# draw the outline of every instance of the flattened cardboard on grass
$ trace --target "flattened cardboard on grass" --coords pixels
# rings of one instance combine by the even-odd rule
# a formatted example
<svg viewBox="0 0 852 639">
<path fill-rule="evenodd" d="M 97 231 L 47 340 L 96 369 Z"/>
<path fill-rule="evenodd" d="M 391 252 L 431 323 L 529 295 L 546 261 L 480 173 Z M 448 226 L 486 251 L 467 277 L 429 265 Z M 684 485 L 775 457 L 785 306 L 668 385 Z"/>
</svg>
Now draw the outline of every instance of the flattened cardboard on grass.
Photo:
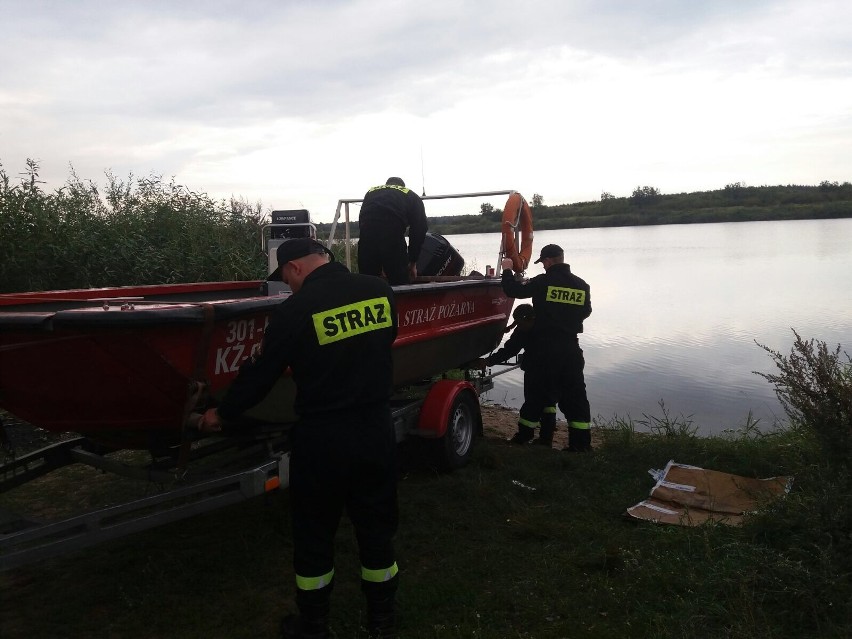
<svg viewBox="0 0 852 639">
<path fill-rule="evenodd" d="M 763 479 L 745 477 L 678 463 L 670 460 L 663 471 L 655 470 L 649 471 L 658 481 L 651 491 L 649 498 L 627 509 L 627 514 L 635 518 L 659 523 L 686 526 L 698 526 L 709 521 L 731 525 L 740 525 L 745 514 L 755 510 L 762 504 L 780 497 L 788 492 L 792 479 L 787 477 L 775 477 Z"/>
</svg>

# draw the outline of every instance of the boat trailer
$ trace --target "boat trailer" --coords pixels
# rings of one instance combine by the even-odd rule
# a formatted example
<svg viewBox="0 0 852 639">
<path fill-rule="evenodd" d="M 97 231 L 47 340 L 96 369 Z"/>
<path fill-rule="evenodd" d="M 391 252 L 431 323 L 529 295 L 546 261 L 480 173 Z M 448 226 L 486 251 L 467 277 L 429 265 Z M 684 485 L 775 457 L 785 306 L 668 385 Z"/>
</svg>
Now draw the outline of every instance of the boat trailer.
<svg viewBox="0 0 852 639">
<path fill-rule="evenodd" d="M 156 490 L 154 494 L 94 508 L 50 522 L 0 508 L 0 571 L 12 569 L 251 499 L 289 485 L 289 424 L 247 423 L 216 436 L 190 435 L 191 439 L 168 455 L 151 451 L 107 450 L 85 437 L 74 437 L 16 457 L 4 435 L 0 440 L 7 459 L 0 467 L 0 495 L 27 485 L 60 469 L 83 467 L 108 475 L 107 482 L 130 480 L 133 492 Z M 399 390 L 391 401 L 397 443 L 411 439 L 423 439 L 441 469 L 451 470 L 465 466 L 471 455 L 475 436 L 483 434 L 479 395 L 493 388 L 493 378 L 516 368 L 517 364 L 486 373 L 466 369 L 459 380 L 445 376 Z M 62 489 L 78 492 L 66 476 Z M 74 481 L 86 482 L 85 478 L 73 477 Z"/>
</svg>

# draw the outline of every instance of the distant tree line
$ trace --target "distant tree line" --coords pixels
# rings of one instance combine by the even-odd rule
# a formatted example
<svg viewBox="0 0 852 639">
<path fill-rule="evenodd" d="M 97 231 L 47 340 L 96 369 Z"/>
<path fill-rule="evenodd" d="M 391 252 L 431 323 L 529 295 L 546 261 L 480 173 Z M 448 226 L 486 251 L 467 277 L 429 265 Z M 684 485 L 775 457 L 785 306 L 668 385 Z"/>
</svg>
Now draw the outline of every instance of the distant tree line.
<svg viewBox="0 0 852 639">
<path fill-rule="evenodd" d="M 186 282 L 256 279 L 266 276 L 267 260 L 259 242 L 264 224 L 269 221 L 269 211 L 239 199 L 218 200 L 157 176 L 121 180 L 109 173 L 104 188 L 73 173 L 64 185 L 52 193 L 43 190 L 37 161 L 27 160 L 26 170 L 14 179 L 0 166 L 0 293 L 8 292 Z M 852 217 L 852 183 L 824 181 L 816 186 L 791 185 L 750 187 L 739 181 L 713 191 L 673 194 L 663 194 L 654 186 L 637 186 L 629 197 L 618 197 L 604 191 L 598 201 L 548 206 L 537 192 L 529 200 L 536 230 L 592 227 Z M 428 217 L 431 231 L 443 234 L 500 232 L 503 210 L 484 203 L 476 213 Z M 331 224 L 317 224 L 319 237 L 327 238 Z M 341 255 L 346 247 L 337 243 L 333 249 Z M 349 231 L 357 239 L 357 222 Z"/>
<path fill-rule="evenodd" d="M 663 194 L 658 187 L 645 185 L 636 187 L 629 197 L 617 197 L 604 190 L 599 200 L 547 206 L 539 194 L 534 194 L 531 201 L 534 228 L 539 230 L 617 226 L 804 219 L 823 219 L 852 217 L 852 182 L 823 181 L 818 186 L 788 185 L 750 187 L 741 182 L 732 183 L 718 190 L 673 194 Z M 503 210 L 483 203 L 478 214 L 429 217 L 430 230 L 444 235 L 471 233 L 500 232 Z"/>
</svg>

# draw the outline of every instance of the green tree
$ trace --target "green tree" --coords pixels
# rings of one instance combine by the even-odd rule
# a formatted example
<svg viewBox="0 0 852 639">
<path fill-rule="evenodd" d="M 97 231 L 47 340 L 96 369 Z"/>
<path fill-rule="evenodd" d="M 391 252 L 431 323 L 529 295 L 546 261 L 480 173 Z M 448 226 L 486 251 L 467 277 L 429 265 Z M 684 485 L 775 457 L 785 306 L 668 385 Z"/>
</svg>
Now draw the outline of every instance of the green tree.
<svg viewBox="0 0 852 639">
<path fill-rule="evenodd" d="M 727 184 L 724 188 L 724 193 L 727 199 L 734 201 L 740 200 L 745 195 L 746 183 L 738 181 L 736 182 Z"/>
<path fill-rule="evenodd" d="M 630 198 L 630 202 L 639 206 L 642 207 L 648 204 L 652 204 L 658 200 L 659 200 L 661 193 L 658 188 L 650 186 L 637 186 L 634 190 Z"/>
</svg>

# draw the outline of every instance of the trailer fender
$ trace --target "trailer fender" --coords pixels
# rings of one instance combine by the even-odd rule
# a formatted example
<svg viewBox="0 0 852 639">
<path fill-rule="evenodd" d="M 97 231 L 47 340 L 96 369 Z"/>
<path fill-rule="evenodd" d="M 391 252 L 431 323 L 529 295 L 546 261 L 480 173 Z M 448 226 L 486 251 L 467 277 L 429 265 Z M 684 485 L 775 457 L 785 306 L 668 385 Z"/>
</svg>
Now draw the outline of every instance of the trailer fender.
<svg viewBox="0 0 852 639">
<path fill-rule="evenodd" d="M 448 426 L 450 414 L 456 399 L 461 393 L 469 393 L 475 401 L 477 394 L 474 387 L 470 382 L 462 380 L 451 380 L 445 379 L 437 382 L 433 385 L 425 399 L 419 415 L 417 431 L 422 437 L 438 439 L 445 435 Z M 478 419 L 478 428 L 481 429 L 481 419 Z"/>
</svg>

